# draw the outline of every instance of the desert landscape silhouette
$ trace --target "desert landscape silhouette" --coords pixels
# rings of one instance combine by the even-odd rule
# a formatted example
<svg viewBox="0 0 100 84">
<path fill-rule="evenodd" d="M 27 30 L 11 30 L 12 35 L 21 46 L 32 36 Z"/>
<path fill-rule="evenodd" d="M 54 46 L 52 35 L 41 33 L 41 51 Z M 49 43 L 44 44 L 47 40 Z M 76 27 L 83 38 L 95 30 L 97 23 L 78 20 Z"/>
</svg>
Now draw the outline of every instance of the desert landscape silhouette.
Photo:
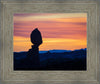
<svg viewBox="0 0 100 84">
<path fill-rule="evenodd" d="M 87 13 L 14 13 L 13 17 L 14 25 L 13 45 L 13 62 L 14 64 L 13 69 L 16 70 L 58 70 L 77 70 L 87 70 Z"/>
</svg>

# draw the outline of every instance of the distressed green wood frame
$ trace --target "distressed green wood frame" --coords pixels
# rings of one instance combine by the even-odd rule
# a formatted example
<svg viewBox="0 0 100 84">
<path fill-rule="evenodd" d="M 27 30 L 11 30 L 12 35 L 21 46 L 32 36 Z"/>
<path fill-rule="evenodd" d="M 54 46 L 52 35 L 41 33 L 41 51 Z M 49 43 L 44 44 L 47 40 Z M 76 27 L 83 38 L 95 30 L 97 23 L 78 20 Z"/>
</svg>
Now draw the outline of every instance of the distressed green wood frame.
<svg viewBox="0 0 100 84">
<path fill-rule="evenodd" d="M 0 55 L 0 73 L 1 75 L 0 80 L 0 84 L 12 84 L 16 83 L 35 84 L 47 84 L 51 83 L 64 84 L 92 84 L 100 84 L 100 76 L 99 78 L 100 72 L 99 63 L 100 59 L 99 58 L 100 54 L 99 49 L 100 51 L 100 44 L 99 46 L 100 40 L 99 36 L 100 34 L 100 26 L 99 22 L 100 18 L 99 19 L 100 13 L 99 7 L 100 3 L 99 0 L 83 0 L 85 1 L 79 0 L 64 0 L 60 1 L 54 0 L 38 0 L 40 1 L 32 0 L 24 0 L 20 1 L 12 0 L 2 0 L 0 4 L 1 12 L 0 21 L 1 19 L 0 34 L 0 50 L 1 54 Z M 14 71 L 13 68 L 13 14 L 15 13 L 87 13 L 87 71 Z"/>
</svg>

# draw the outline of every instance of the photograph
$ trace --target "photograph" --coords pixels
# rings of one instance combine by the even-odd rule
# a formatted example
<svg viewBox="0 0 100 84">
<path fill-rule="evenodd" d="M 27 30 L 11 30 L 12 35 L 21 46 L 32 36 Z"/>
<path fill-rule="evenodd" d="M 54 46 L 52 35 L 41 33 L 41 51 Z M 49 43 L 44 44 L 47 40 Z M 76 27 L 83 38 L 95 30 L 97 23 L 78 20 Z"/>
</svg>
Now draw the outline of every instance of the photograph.
<svg viewBox="0 0 100 84">
<path fill-rule="evenodd" d="M 14 13 L 13 16 L 13 70 L 20 71 L 30 71 L 28 70 L 37 71 L 35 70 L 40 71 L 46 70 L 45 71 L 49 70 L 51 71 L 56 70 L 77 71 L 86 71 L 87 69 L 87 13 Z"/>
</svg>

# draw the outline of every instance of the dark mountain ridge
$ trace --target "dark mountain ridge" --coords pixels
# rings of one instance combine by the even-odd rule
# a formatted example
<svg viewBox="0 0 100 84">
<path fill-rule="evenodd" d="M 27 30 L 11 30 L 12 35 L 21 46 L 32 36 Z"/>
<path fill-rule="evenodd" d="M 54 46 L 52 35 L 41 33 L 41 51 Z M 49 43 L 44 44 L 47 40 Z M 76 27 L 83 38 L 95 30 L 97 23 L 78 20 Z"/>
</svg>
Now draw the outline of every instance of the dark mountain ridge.
<svg viewBox="0 0 100 84">
<path fill-rule="evenodd" d="M 32 63 L 30 67 L 26 65 L 23 63 L 22 63 L 25 58 L 26 58 L 27 52 L 14 52 L 14 70 L 86 70 L 86 50 L 88 49 L 84 48 L 86 49 L 81 49 L 70 51 L 72 50 L 55 50 L 43 51 L 41 52 L 40 50 L 39 55 L 40 61 L 40 65 L 41 66 L 37 67 L 34 65 Z M 27 59 L 26 62 L 29 62 Z"/>
</svg>

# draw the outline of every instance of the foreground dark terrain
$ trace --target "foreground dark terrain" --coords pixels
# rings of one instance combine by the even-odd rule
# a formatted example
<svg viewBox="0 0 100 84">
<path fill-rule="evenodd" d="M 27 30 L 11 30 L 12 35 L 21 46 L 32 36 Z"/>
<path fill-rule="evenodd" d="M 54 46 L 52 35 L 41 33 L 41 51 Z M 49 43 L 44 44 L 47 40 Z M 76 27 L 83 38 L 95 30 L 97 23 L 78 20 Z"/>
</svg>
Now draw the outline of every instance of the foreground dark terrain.
<svg viewBox="0 0 100 84">
<path fill-rule="evenodd" d="M 78 50 L 71 51 L 63 50 L 56 50 L 44 51 L 40 51 L 39 58 L 40 56 L 40 64 L 41 65 L 37 66 L 33 64 L 28 65 L 26 64 L 30 63 L 30 61 L 26 59 L 27 52 L 14 52 L 14 70 L 86 70 L 86 49 L 82 49 Z"/>
</svg>

